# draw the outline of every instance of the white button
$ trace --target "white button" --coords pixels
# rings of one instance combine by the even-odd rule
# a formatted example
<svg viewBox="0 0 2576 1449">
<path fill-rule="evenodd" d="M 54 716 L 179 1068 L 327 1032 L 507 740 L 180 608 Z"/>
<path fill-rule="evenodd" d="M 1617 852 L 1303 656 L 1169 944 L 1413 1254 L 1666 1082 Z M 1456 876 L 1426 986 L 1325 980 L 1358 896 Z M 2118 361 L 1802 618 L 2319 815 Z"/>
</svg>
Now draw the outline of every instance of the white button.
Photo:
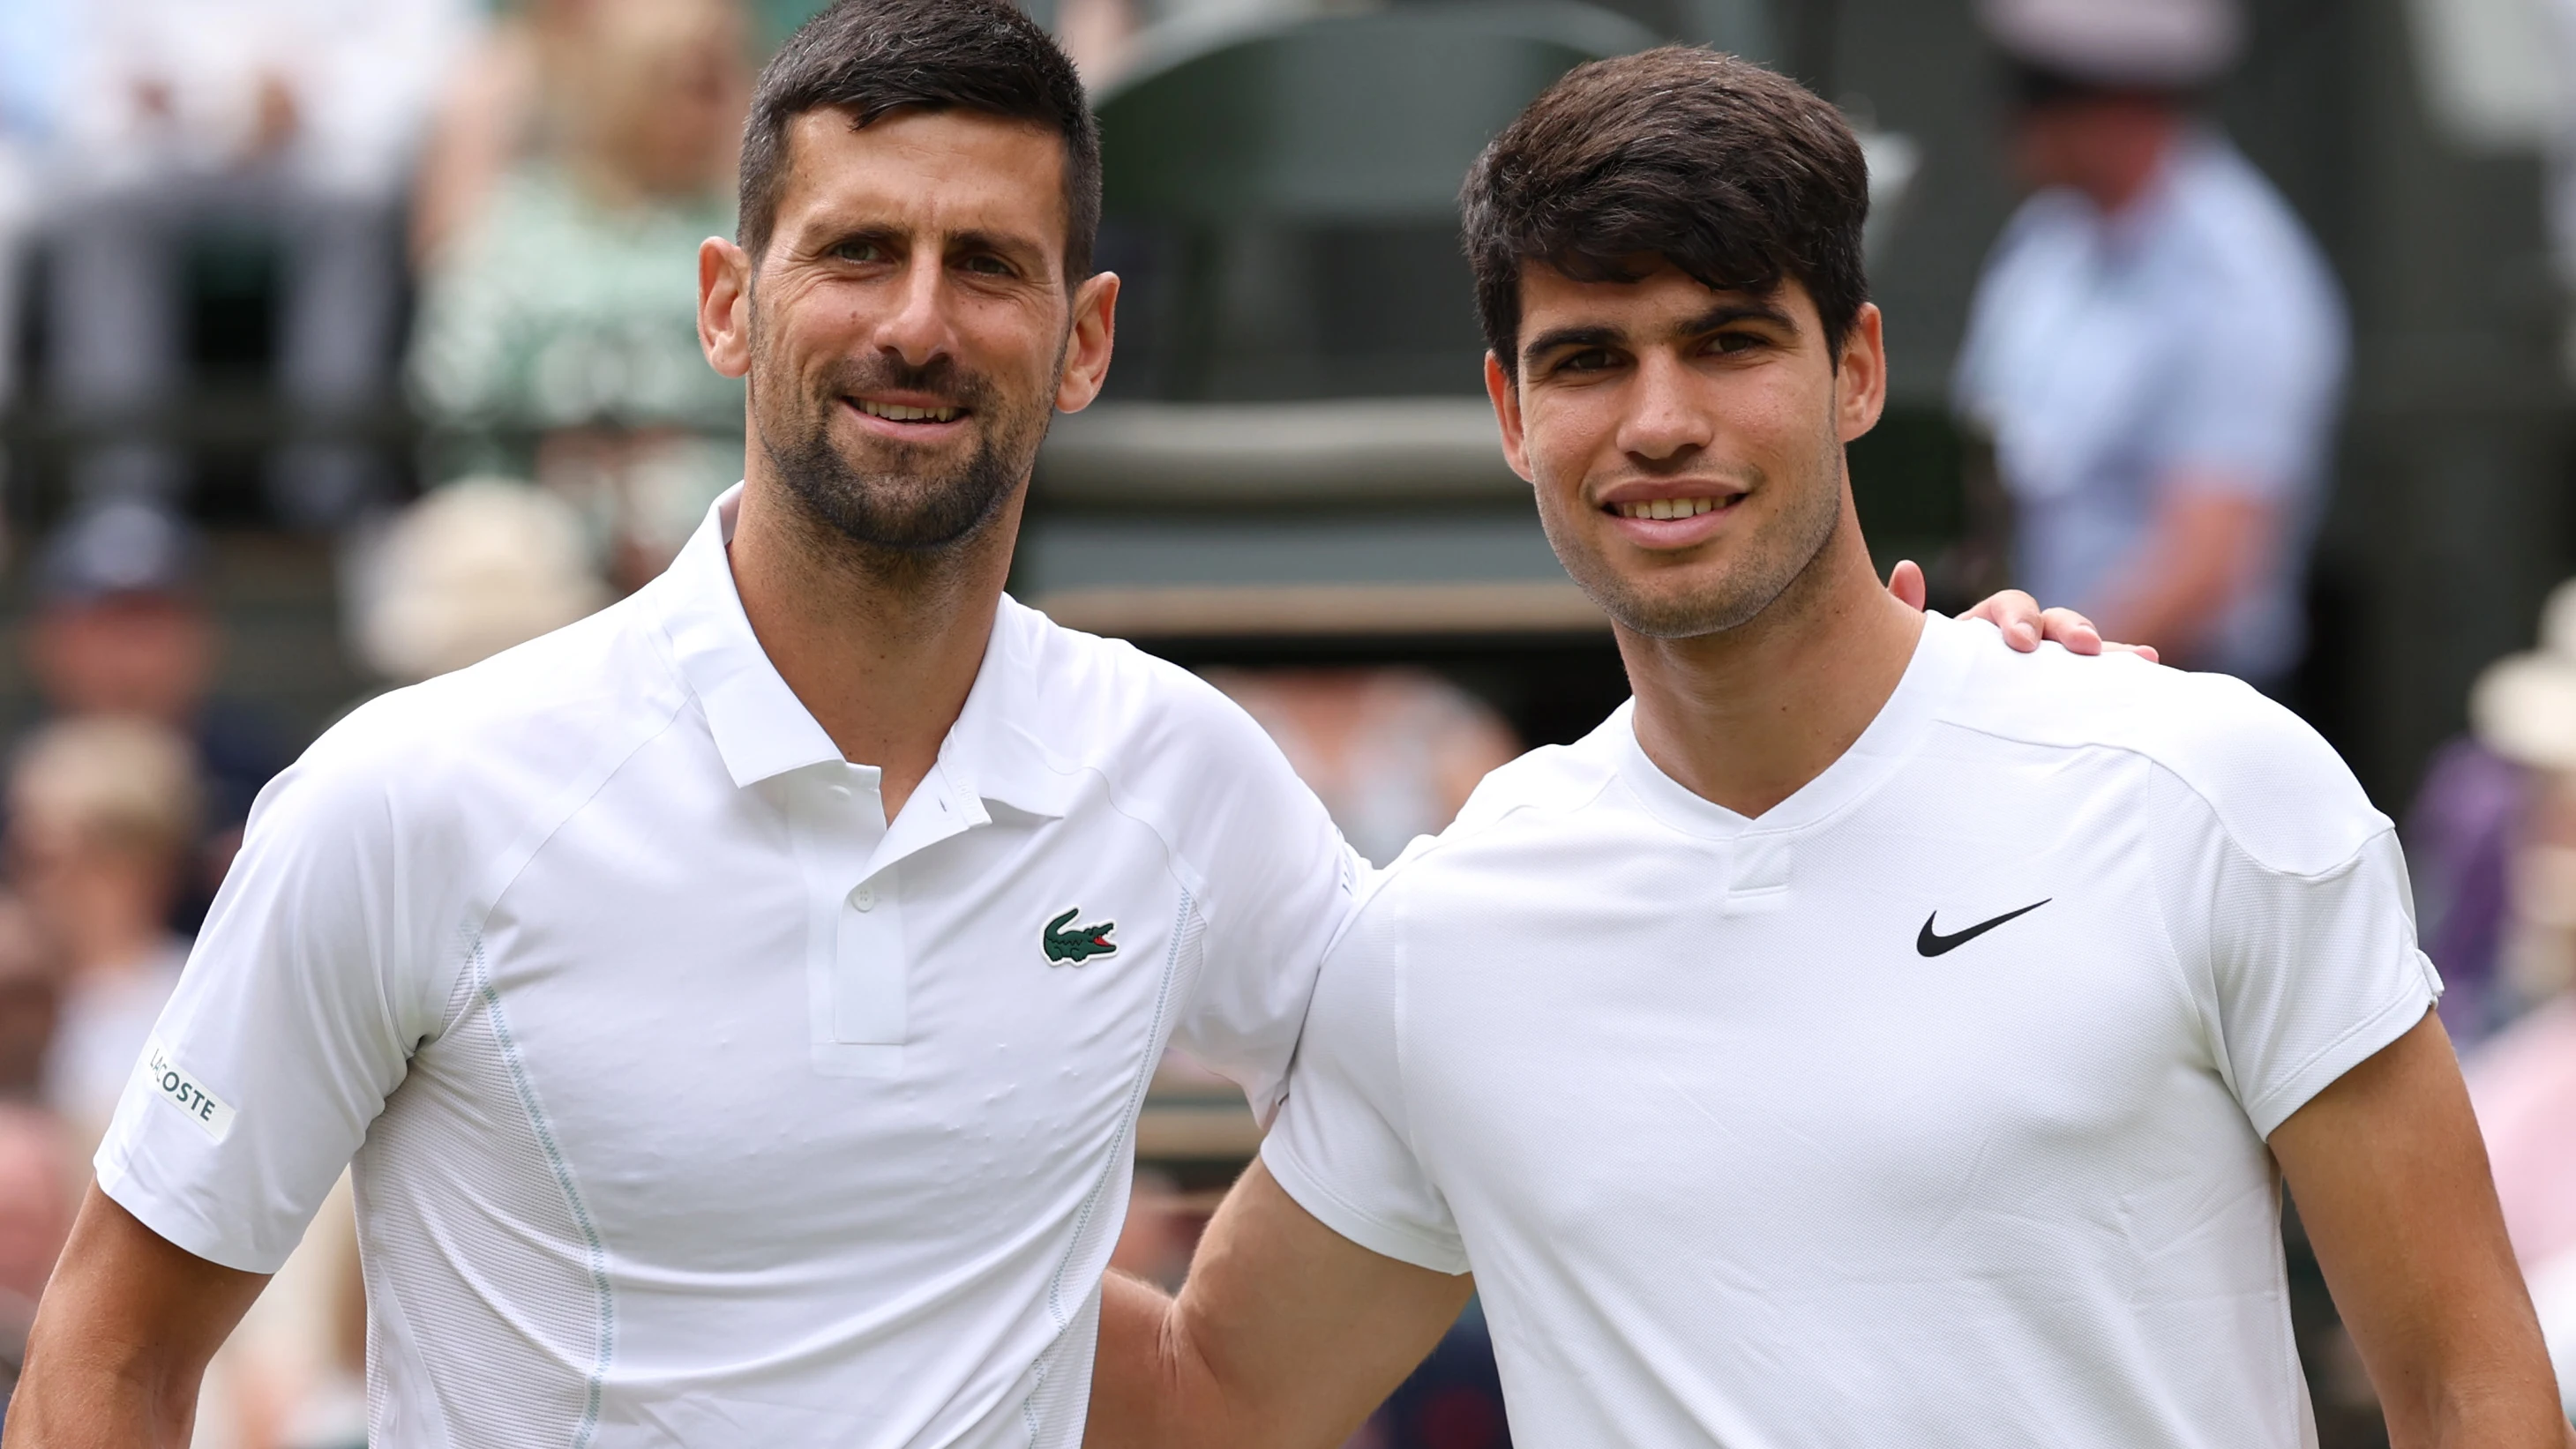
<svg viewBox="0 0 2576 1449">
<path fill-rule="evenodd" d="M 835 784 L 827 787 L 827 792 L 835 801 L 846 801 L 851 798 L 852 792 L 847 786 Z"/>
<path fill-rule="evenodd" d="M 848 900 L 852 907 L 861 912 L 870 911 L 875 903 L 876 897 L 872 887 L 868 885 L 862 884 L 849 891 Z"/>
</svg>

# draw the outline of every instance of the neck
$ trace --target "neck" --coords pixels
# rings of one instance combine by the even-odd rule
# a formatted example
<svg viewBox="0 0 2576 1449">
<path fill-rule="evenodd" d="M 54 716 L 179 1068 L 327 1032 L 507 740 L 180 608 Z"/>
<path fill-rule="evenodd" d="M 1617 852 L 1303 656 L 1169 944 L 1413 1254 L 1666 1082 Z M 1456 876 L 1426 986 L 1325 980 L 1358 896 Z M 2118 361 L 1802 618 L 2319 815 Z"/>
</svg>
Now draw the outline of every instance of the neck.
<svg viewBox="0 0 2576 1449">
<path fill-rule="evenodd" d="M 1922 617 L 1880 587 L 1849 501 L 1825 551 L 1760 615 L 1731 631 L 1682 639 L 1655 639 L 1620 630 L 1618 640 L 1635 696 L 1634 725 L 1640 745 L 1658 768 L 1701 797 L 1748 817 L 1760 816 L 1822 773 L 1860 737 L 1902 680 L 1923 626 Z"/>
<path fill-rule="evenodd" d="M 951 553 L 934 559 L 883 556 L 811 517 L 779 481 L 769 477 L 755 445 L 730 549 L 731 568 L 752 631 L 775 668 L 847 760 L 879 767 L 884 811 L 890 823 L 933 765 L 975 682 L 992 629 L 1018 528 L 1022 496 Z"/>
</svg>

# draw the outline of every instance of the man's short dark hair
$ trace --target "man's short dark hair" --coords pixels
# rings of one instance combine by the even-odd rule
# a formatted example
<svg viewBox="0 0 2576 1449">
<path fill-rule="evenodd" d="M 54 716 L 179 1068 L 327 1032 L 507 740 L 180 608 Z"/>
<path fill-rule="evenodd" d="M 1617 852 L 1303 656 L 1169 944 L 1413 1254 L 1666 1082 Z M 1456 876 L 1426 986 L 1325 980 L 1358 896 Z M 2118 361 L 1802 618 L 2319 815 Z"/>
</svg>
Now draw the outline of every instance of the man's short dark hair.
<svg viewBox="0 0 2576 1449">
<path fill-rule="evenodd" d="M 1033 125 L 1061 136 L 1064 151 L 1065 265 L 1068 283 L 1090 276 L 1100 208 L 1100 155 L 1097 129 L 1075 68 L 1046 32 L 1006 0 L 839 0 L 800 28 L 763 70 L 752 100 L 741 151 L 738 240 L 757 262 L 771 236 L 790 165 L 787 128 L 798 115 L 826 107 L 846 111 L 860 128 L 901 109 L 964 110 Z"/>
<path fill-rule="evenodd" d="M 1671 46 L 1579 66 L 1540 95 L 1477 159 L 1461 191 L 1463 226 L 1486 342 L 1508 373 L 1516 377 L 1522 266 L 1534 260 L 1579 281 L 1637 281 L 1636 258 L 1659 256 L 1709 288 L 1767 296 L 1791 278 L 1810 292 L 1834 358 L 1868 297 L 1862 246 L 1868 207 L 1867 170 L 1857 140 L 1837 110 L 1797 83 L 1741 59 L 1703 48 Z"/>
</svg>

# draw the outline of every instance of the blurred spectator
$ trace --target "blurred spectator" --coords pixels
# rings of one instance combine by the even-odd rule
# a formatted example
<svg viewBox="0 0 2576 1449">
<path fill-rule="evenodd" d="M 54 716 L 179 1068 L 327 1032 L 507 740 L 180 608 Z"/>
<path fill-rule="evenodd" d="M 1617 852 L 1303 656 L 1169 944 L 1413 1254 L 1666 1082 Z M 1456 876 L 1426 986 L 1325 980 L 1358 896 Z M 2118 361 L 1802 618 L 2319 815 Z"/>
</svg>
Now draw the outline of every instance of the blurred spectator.
<svg viewBox="0 0 2576 1449">
<path fill-rule="evenodd" d="M 24 1102 L 0 1102 L 0 1406 L 14 1388 L 23 1363 L 25 1342 L 37 1302 L 69 1232 L 81 1181 L 72 1145 L 54 1114 Z"/>
<path fill-rule="evenodd" d="M 187 741 L 157 724 L 139 718 L 102 716 L 61 721 L 42 730 L 22 748 L 9 780 L 10 852 L 16 877 L 32 910 L 61 949 L 65 972 L 58 1025 L 44 1070 L 45 1096 L 72 1126 L 84 1148 L 99 1140 L 185 963 L 188 944 L 168 927 L 170 907 L 197 835 L 199 789 Z"/>
<path fill-rule="evenodd" d="M 286 762 L 275 733 L 255 714 L 210 696 L 221 641 L 200 589 L 201 546 L 176 515 L 146 502 L 126 500 L 88 508 L 66 523 L 47 544 L 35 572 L 37 606 L 25 640 L 27 663 L 48 709 L 54 716 L 129 715 L 165 724 L 193 742 L 206 792 L 204 834 L 176 919 L 190 930 L 230 862 L 254 796 Z"/>
<path fill-rule="evenodd" d="M 2501 890 L 2468 893 L 2481 907 L 2496 896 L 2498 972 L 2486 1016 L 2522 1015 L 2466 1057 L 2468 1079 L 2514 1249 L 2529 1275 L 2572 1406 L 2576 1403 L 2576 1223 L 2576 1015 L 2576 809 L 2576 580 L 2555 589 L 2543 611 L 2539 648 L 2492 664 L 2477 680 L 2469 701 L 2474 743 L 2454 746 L 2446 761 L 2478 757 L 2511 774 L 2515 797 L 2474 817 L 2490 838 L 2463 842 L 2423 833 L 2410 844 L 2410 866 L 2436 881 L 2457 873 L 2456 856 L 2502 857 Z M 2438 791 L 2460 786 L 2437 771 L 2414 812 L 2420 818 L 2443 807 Z"/>
<path fill-rule="evenodd" d="M 0 1101 L 36 1101 L 43 1096 L 45 1062 L 56 1028 L 62 971 L 57 947 L 22 897 L 0 893 Z"/>
<path fill-rule="evenodd" d="M 449 672 L 579 619 L 607 602 L 606 589 L 591 568 L 579 517 L 558 497 L 506 481 L 476 478 L 436 489 L 415 504 L 391 527 L 358 575 L 364 583 L 352 614 L 357 652 L 377 674 L 408 684 Z"/>
<path fill-rule="evenodd" d="M 2275 190 L 2200 113 L 2200 97 L 2233 62 L 2243 25 L 2234 0 L 1980 0 L 1979 14 L 2012 67 L 2012 155 L 2033 194 L 2011 220 L 1980 283 L 1955 383 L 1959 412 L 1991 437 L 2001 481 L 2013 503 L 2017 581 L 2046 599 L 2088 611 L 2111 636 L 2155 644 L 2170 662 L 2231 672 L 2270 690 L 2284 683 L 2304 647 L 2301 588 L 2348 356 L 2347 326 L 2338 289 L 2319 251 Z"/>
<path fill-rule="evenodd" d="M 65 125 L 60 226 L 49 331 L 54 389 L 73 418 L 119 439 L 90 447 L 75 466 L 81 496 L 179 498 L 187 482 L 180 452 L 151 436 L 184 384 L 187 257 L 191 243 L 216 230 L 265 232 L 283 251 L 278 379 L 294 435 L 269 461 L 272 502 L 297 522 L 338 522 L 382 492 L 385 464 L 354 435 L 384 398 L 401 282 L 393 224 L 431 90 L 466 31 L 466 0 L 83 0 Z"/>
<path fill-rule="evenodd" d="M 601 0 L 525 0 L 495 16 L 445 80 L 415 178 L 411 203 L 411 251 L 416 265 L 425 268 L 476 221 L 495 187 L 510 170 L 544 151 L 562 129 L 562 96 L 549 91 L 547 77 L 564 75 L 582 41 L 583 27 Z"/>
<path fill-rule="evenodd" d="M 1508 725 L 1486 705 L 1457 687 L 1418 669 L 1377 668 L 1338 670 L 1209 670 L 1206 677 L 1251 714 L 1277 742 L 1297 773 L 1321 798 L 1353 847 L 1376 865 L 1389 863 L 1415 837 L 1445 829 L 1485 774 L 1516 756 L 1520 748 Z"/>
<path fill-rule="evenodd" d="M 544 93 L 563 97 L 551 149 L 514 169 L 426 278 L 410 367 L 415 398 L 435 430 L 432 473 L 443 478 L 483 471 L 530 478 L 571 498 L 591 520 L 615 581 L 629 588 L 660 571 L 717 494 L 741 475 L 743 384 L 714 374 L 699 351 L 695 307 L 695 253 L 701 239 L 733 232 L 733 168 L 749 81 L 739 12 L 728 0 L 621 0 L 589 10 L 579 46 L 539 52 Z"/>
</svg>

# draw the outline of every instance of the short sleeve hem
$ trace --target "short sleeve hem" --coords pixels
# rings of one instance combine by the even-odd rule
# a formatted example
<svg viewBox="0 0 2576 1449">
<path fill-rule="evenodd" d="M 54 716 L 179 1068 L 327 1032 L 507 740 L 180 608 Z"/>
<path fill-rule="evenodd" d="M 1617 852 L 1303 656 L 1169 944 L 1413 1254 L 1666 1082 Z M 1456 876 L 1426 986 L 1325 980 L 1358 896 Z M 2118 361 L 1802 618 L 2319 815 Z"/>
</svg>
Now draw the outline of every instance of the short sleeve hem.
<svg viewBox="0 0 2576 1449">
<path fill-rule="evenodd" d="M 1276 1134 L 1264 1141 L 1260 1159 L 1290 1197 L 1337 1234 L 1370 1251 L 1436 1272 L 1456 1276 L 1470 1272 L 1470 1265 L 1462 1245 L 1454 1240 L 1386 1222 L 1344 1202 L 1309 1171 Z"/>
<path fill-rule="evenodd" d="M 123 1159 L 111 1155 L 112 1147 L 101 1149 L 94 1163 L 99 1189 L 159 1237 L 194 1256 L 236 1271 L 268 1276 L 281 1270 L 285 1255 L 277 1255 L 274 1261 L 227 1239 L 223 1229 L 192 1210 L 186 1203 L 139 1180 Z"/>
<path fill-rule="evenodd" d="M 2337 1080 L 2414 1028 L 2439 1001 L 2440 982 L 2429 960 L 2418 950 L 2411 952 L 2417 967 L 2408 990 L 2317 1054 L 2265 1094 L 2244 1104 L 2257 1133 L 2267 1140 L 2280 1125 Z"/>
</svg>

